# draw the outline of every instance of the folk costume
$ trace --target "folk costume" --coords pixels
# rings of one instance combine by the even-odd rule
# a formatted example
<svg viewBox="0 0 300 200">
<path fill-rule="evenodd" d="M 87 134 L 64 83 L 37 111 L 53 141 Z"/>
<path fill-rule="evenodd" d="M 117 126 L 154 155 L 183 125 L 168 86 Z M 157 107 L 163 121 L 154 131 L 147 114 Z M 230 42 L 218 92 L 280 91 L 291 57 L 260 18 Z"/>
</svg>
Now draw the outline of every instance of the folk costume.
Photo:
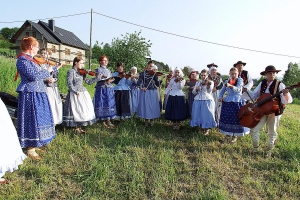
<svg viewBox="0 0 300 200">
<path fill-rule="evenodd" d="M 139 95 L 139 101 L 137 109 L 137 116 L 140 118 L 150 120 L 161 117 L 160 116 L 160 109 L 157 88 L 159 85 L 158 77 L 154 74 L 154 75 L 149 74 L 147 69 L 139 74 L 139 78 L 137 84 L 140 88 L 147 88 L 146 91 L 140 90 Z"/>
<path fill-rule="evenodd" d="M 173 73 L 174 75 L 176 71 L 179 71 L 179 77 L 174 77 L 171 80 L 167 88 L 166 89 L 164 94 L 168 96 L 166 104 L 165 115 L 165 119 L 172 121 L 174 125 L 173 129 L 179 129 L 179 122 L 187 119 L 188 115 L 187 105 L 186 104 L 184 91 L 183 93 L 182 89 L 184 88 L 185 84 L 185 79 L 183 79 L 183 74 L 180 68 L 175 68 Z M 182 81 L 178 81 L 178 78 L 181 78 L 182 78 Z"/>
<path fill-rule="evenodd" d="M 202 128 L 203 129 L 207 129 L 204 134 L 208 134 L 208 129 L 210 129 L 217 126 L 216 122 L 215 121 L 215 106 L 214 99 L 212 95 L 212 90 L 214 87 L 214 82 L 209 80 L 210 84 L 209 88 L 207 88 L 207 85 L 202 85 L 202 80 L 199 80 L 196 84 L 193 90 L 193 94 L 196 95 L 194 99 L 190 124 L 190 126 L 194 127 L 197 126 Z M 199 86 L 200 86 L 200 90 L 195 89 Z"/>
<path fill-rule="evenodd" d="M 100 81 L 97 82 L 93 101 L 94 102 L 94 106 L 95 114 L 97 118 L 103 120 L 107 120 L 114 119 L 116 116 L 116 106 L 113 85 L 110 83 L 106 82 L 107 78 L 112 77 L 111 71 L 105 66 L 100 66 L 100 67 L 96 69 L 96 76 L 100 75 L 98 74 L 103 74 L 103 75 L 100 80 Z"/>
<path fill-rule="evenodd" d="M 218 68 L 215 66 L 211 66 L 209 70 L 209 79 L 213 81 L 214 83 L 214 87 L 212 91 L 212 95 L 214 100 L 215 106 L 214 114 L 215 116 L 215 120 L 218 127 L 220 117 L 221 107 L 222 103 L 218 101 L 219 97 L 219 95 L 220 91 L 223 86 L 223 84 L 222 77 L 220 75 L 216 74 L 217 75 L 212 75 L 211 71 Z"/>
<path fill-rule="evenodd" d="M 13 171 L 18 169 L 18 166 L 22 164 L 24 159 L 26 158 L 26 156 L 21 149 L 16 130 L 13 124 L 10 116 L 5 105 L 0 98 L 0 123 L 1 127 L 5 127 L 5 131 L 1 131 L 0 136 L 0 184 L 5 183 L 5 179 L 1 180 L 1 179 L 5 174 L 7 172 L 13 172 Z"/>
<path fill-rule="evenodd" d="M 252 128 L 250 132 L 252 139 L 253 150 L 251 151 L 254 153 L 258 152 L 260 136 L 260 131 L 266 123 L 268 129 L 267 152 L 266 156 L 270 156 L 273 149 L 274 149 L 277 137 L 278 137 L 277 129 L 279 126 L 279 121 L 282 114 L 284 110 L 286 104 L 292 103 L 293 99 L 290 93 L 286 93 L 288 100 L 287 100 L 282 92 L 279 96 L 275 97 L 279 104 L 279 109 L 274 113 L 267 115 L 265 115 L 261 118 L 259 123 L 253 128 Z M 275 79 L 269 83 L 267 79 L 264 79 L 255 89 L 253 92 L 249 90 L 248 91 L 252 99 L 256 100 L 258 98 L 264 93 L 268 93 L 272 95 L 281 91 L 287 87 L 280 81 Z M 261 72 L 261 75 L 265 75 L 265 73 L 270 72 L 278 72 L 282 70 L 278 70 L 273 66 L 267 66 L 263 72 Z M 250 97 L 247 98 L 250 99 Z"/>
<path fill-rule="evenodd" d="M 235 83 L 230 83 L 231 80 L 226 80 L 223 87 L 222 88 L 219 95 L 219 98 L 224 98 L 223 97 L 226 91 L 227 92 L 227 96 L 223 99 L 220 117 L 219 125 L 219 129 L 221 133 L 227 136 L 243 136 L 249 133 L 250 129 L 242 126 L 239 121 L 238 114 L 239 111 L 242 106 L 245 105 L 245 101 L 241 98 L 243 83 L 243 79 L 239 78 L 237 78 Z M 233 85 L 233 88 L 226 87 L 227 82 Z"/>
<path fill-rule="evenodd" d="M 55 129 L 51 107 L 49 101 L 44 84 L 43 80 L 50 77 L 50 73 L 46 70 L 42 69 L 30 55 L 23 53 L 21 53 L 18 57 L 16 65 L 21 78 L 21 81 L 16 91 L 19 93 L 18 98 L 18 135 L 21 147 L 23 148 L 28 147 L 39 147 L 44 146 L 50 143 L 55 137 Z"/>
<path fill-rule="evenodd" d="M 244 82 L 243 88 L 245 88 L 250 91 L 253 86 L 253 81 L 250 75 L 247 70 L 241 70 L 243 71 L 239 71 L 238 77 L 243 79 L 243 84 Z M 242 64 L 244 66 L 247 64 L 241 61 L 239 61 L 233 65 L 235 67 L 240 64 Z M 243 99 L 247 98 L 248 95 L 246 93 L 242 93 L 242 97 Z"/>
<path fill-rule="evenodd" d="M 189 116 L 191 116 L 192 112 L 192 110 L 194 99 L 196 95 L 196 94 L 193 93 L 194 86 L 195 86 L 197 82 L 197 78 L 192 78 L 192 74 L 196 76 L 197 76 L 197 72 L 196 71 L 192 71 L 189 75 L 189 81 L 187 82 L 186 83 L 188 94 L 187 92 L 188 108 Z"/>
<path fill-rule="evenodd" d="M 137 84 L 138 78 L 138 74 L 137 76 L 131 79 L 130 92 L 131 90 L 131 100 L 132 108 L 131 106 L 132 110 L 131 109 L 132 113 L 132 114 L 137 112 L 137 108 L 139 99 L 139 96 L 140 90 Z"/>
<path fill-rule="evenodd" d="M 100 79 L 96 77 L 87 80 L 86 75 L 81 75 L 75 67 L 74 67 L 68 71 L 67 75 L 68 93 L 64 104 L 63 115 L 63 121 L 62 125 L 70 127 L 78 127 L 90 125 L 97 121 L 95 116 L 94 109 L 91 97 L 87 90 L 83 85 L 84 82 L 88 84 L 92 84 L 98 81 Z"/>
<path fill-rule="evenodd" d="M 51 68 L 53 68 L 53 72 L 51 73 L 49 78 L 53 79 L 56 81 L 51 83 L 50 83 L 46 80 L 48 79 L 44 79 L 44 83 L 46 88 L 46 92 L 50 103 L 53 117 L 54 121 L 54 125 L 63 123 L 62 122 L 63 110 L 63 105 L 58 88 L 57 82 L 58 80 L 58 68 L 55 66 Z M 42 69 L 46 69 L 52 66 L 50 66 L 46 64 L 41 64 Z"/>
<path fill-rule="evenodd" d="M 115 93 L 116 111 L 116 117 L 117 119 L 121 119 L 130 118 L 132 115 L 132 108 L 130 87 L 131 83 L 130 79 L 125 77 L 121 78 L 119 76 L 119 72 L 114 72 L 116 73 L 112 73 L 112 76 L 116 78 L 115 79 L 114 83 L 116 84 L 113 89 L 114 89 Z"/>
</svg>

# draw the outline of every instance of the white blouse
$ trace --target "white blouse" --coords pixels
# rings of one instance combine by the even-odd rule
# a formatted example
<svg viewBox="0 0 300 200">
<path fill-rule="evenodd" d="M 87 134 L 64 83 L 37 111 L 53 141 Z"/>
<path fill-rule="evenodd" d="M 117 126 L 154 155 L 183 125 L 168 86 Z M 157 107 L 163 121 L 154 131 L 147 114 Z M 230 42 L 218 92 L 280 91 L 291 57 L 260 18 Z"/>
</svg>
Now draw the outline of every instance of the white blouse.
<svg viewBox="0 0 300 200">
<path fill-rule="evenodd" d="M 164 94 L 168 94 L 172 96 L 185 96 L 184 92 L 181 90 L 184 88 L 186 80 L 184 78 L 181 82 L 181 83 L 173 81 L 176 79 L 174 78 L 172 78 L 169 84 L 164 93 Z"/>
<path fill-rule="evenodd" d="M 206 85 L 202 85 L 202 80 L 199 80 L 194 87 L 193 91 L 191 92 L 196 95 L 194 99 L 195 100 L 214 100 L 213 96 L 212 95 L 212 90 L 214 86 L 214 82 L 212 81 L 210 81 L 211 84 L 209 88 L 208 89 Z M 200 90 L 197 91 L 196 89 L 199 85 L 200 86 Z"/>
</svg>

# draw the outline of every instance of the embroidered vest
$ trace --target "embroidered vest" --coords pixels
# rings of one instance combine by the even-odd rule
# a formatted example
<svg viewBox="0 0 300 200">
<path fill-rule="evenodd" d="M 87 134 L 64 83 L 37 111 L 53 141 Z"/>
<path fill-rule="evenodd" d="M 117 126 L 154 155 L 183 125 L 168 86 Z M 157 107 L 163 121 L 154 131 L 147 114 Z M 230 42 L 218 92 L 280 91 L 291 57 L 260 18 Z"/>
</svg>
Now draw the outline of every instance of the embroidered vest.
<svg viewBox="0 0 300 200">
<path fill-rule="evenodd" d="M 279 108 L 278 111 L 275 112 L 275 116 L 281 115 L 283 112 L 285 108 L 285 106 L 286 105 L 282 104 L 281 100 L 280 95 L 276 97 L 274 97 L 278 100 L 279 104 Z M 278 81 L 278 85 L 278 87 L 280 83 L 282 83 L 278 80 L 275 79 L 271 84 L 269 87 L 269 91 L 271 95 L 275 94 L 275 93 L 279 92 L 279 86 L 276 91 L 274 91 L 275 89 L 275 85 L 277 81 Z M 267 79 L 263 79 L 265 80 L 262 80 L 261 87 L 260 95 L 264 94 L 267 88 Z"/>
</svg>

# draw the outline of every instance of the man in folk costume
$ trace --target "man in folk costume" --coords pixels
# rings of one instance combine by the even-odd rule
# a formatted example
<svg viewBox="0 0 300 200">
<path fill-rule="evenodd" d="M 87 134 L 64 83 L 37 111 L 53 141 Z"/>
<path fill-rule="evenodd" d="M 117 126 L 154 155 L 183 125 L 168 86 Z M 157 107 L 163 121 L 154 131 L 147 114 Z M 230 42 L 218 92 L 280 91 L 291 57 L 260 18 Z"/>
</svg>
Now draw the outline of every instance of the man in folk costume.
<svg viewBox="0 0 300 200">
<path fill-rule="evenodd" d="M 253 85 L 253 81 L 251 77 L 248 72 L 249 71 L 247 71 L 243 69 L 246 64 L 247 63 L 241 62 L 243 61 L 238 61 L 238 62 L 233 65 L 233 66 L 237 68 L 239 73 L 238 76 L 238 77 L 243 79 L 244 83 L 244 84 L 243 88 L 247 88 L 248 90 L 252 90 L 251 89 Z M 247 96 L 246 92 L 245 94 L 244 92 L 241 97 L 245 99 Z"/>
<path fill-rule="evenodd" d="M 215 105 L 215 120 L 218 127 L 219 124 L 220 115 L 221 107 L 221 102 L 218 101 L 219 97 L 220 90 L 221 90 L 223 86 L 223 82 L 222 79 L 221 74 L 217 72 L 217 67 L 219 66 L 213 63 L 212 64 L 208 64 L 207 66 L 209 69 L 209 73 L 208 78 L 214 82 L 214 86 L 212 91 L 212 95 L 214 99 Z"/>
<path fill-rule="evenodd" d="M 278 133 L 276 132 L 279 125 L 280 116 L 281 116 L 284 110 L 285 104 L 292 103 L 293 99 L 288 89 L 285 89 L 285 85 L 280 81 L 275 78 L 277 73 L 282 70 L 276 70 L 275 66 L 270 65 L 265 68 L 265 71 L 261 72 L 260 74 L 266 77 L 255 89 L 253 92 L 248 89 L 244 88 L 243 90 L 248 92 L 252 99 L 257 99 L 263 94 L 268 93 L 272 95 L 281 91 L 283 92 L 276 97 L 275 97 L 279 104 L 279 109 L 274 113 L 267 115 L 265 115 L 261 118 L 259 123 L 255 127 L 250 130 L 250 132 L 252 139 L 253 148 L 249 153 L 259 153 L 259 147 L 260 131 L 266 123 L 268 130 L 268 138 L 266 152 L 266 157 L 270 157 L 273 149 L 274 149 Z"/>
</svg>

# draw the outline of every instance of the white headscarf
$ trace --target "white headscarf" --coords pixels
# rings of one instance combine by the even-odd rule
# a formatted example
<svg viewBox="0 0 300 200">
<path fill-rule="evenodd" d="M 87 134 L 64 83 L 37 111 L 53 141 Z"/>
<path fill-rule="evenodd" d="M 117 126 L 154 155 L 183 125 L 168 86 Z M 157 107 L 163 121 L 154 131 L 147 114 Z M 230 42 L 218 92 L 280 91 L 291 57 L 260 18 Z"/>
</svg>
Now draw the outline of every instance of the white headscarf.
<svg viewBox="0 0 300 200">
<path fill-rule="evenodd" d="M 175 72 L 178 71 L 179 71 L 179 76 L 183 77 L 184 75 L 182 71 L 179 67 L 176 67 L 173 72 L 173 76 L 175 76 Z"/>
<path fill-rule="evenodd" d="M 137 67 L 133 66 L 131 69 L 132 72 L 133 69 L 137 70 Z"/>
<path fill-rule="evenodd" d="M 169 67 L 169 71 L 174 71 L 174 68 L 173 67 Z"/>
<path fill-rule="evenodd" d="M 158 70 L 158 68 L 155 64 L 152 68 L 152 70 Z"/>
<path fill-rule="evenodd" d="M 217 70 L 217 67 L 213 66 L 209 68 L 209 73 L 211 76 L 211 71 L 215 69 Z"/>
</svg>

